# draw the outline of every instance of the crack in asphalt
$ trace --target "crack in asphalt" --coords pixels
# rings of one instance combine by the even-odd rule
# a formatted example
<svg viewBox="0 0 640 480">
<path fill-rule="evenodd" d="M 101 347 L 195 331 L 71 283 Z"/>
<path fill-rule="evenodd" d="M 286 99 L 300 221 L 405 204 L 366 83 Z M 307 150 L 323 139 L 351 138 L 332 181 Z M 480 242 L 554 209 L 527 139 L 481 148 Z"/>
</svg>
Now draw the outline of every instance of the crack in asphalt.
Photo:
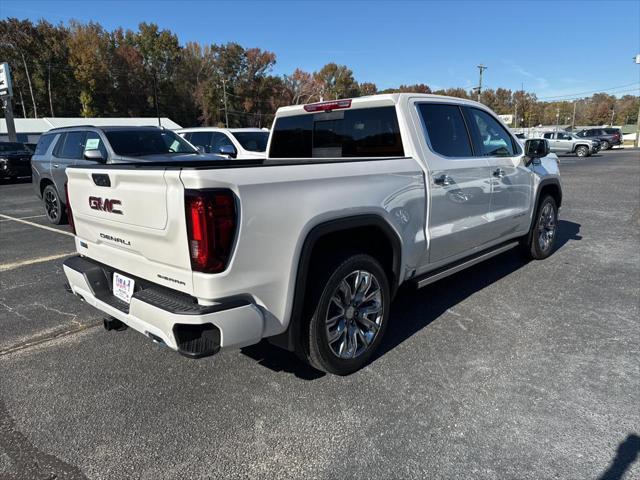
<svg viewBox="0 0 640 480">
<path fill-rule="evenodd" d="M 96 328 L 100 326 L 95 324 L 89 325 L 78 324 L 77 326 L 61 331 L 55 332 L 38 337 L 0 350 L 0 357 L 43 344 L 55 340 L 72 335 L 91 328 Z"/>
<path fill-rule="evenodd" d="M 8 480 L 29 479 L 53 479 L 78 480 L 87 478 L 79 468 L 60 459 L 55 456 L 41 451 L 30 442 L 25 435 L 18 430 L 5 405 L 4 400 L 0 399 L 0 444 L 0 452 L 8 457 L 10 466 L 15 472 L 3 472 L 1 477 Z"/>
</svg>

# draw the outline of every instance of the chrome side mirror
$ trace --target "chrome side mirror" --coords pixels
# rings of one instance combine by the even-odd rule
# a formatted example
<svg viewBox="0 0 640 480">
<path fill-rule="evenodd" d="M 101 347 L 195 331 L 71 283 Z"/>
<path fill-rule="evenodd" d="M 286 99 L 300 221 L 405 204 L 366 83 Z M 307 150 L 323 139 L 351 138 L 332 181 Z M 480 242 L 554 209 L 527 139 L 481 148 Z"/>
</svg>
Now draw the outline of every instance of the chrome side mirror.
<svg viewBox="0 0 640 480">
<path fill-rule="evenodd" d="M 237 152 L 235 148 L 231 145 L 224 145 L 220 147 L 219 146 L 218 153 L 222 155 L 226 155 L 232 158 L 236 158 L 237 154 Z"/>
<path fill-rule="evenodd" d="M 93 161 L 104 163 L 106 162 L 106 159 L 102 152 L 98 149 L 93 149 L 91 150 L 86 150 L 84 153 L 84 159 L 88 160 Z"/>
</svg>

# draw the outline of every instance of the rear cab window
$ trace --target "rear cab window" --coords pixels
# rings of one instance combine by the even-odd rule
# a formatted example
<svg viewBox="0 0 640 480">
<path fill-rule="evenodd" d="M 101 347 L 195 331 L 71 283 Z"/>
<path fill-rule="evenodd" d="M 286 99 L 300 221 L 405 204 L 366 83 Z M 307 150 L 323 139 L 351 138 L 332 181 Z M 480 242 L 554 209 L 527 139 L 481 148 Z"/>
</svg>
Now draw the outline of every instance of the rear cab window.
<svg viewBox="0 0 640 480">
<path fill-rule="evenodd" d="M 343 158 L 366 157 L 403 157 L 404 151 L 395 106 L 365 108 L 339 109 L 333 111 L 278 117 L 274 126 L 269 154 L 269 158 Z"/>
</svg>

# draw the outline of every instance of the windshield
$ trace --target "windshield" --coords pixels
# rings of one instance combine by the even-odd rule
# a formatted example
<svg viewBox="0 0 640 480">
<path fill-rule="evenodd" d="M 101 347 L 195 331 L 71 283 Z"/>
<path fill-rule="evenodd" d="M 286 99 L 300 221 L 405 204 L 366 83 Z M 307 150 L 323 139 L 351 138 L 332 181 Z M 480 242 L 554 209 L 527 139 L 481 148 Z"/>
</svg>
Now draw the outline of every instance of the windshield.
<svg viewBox="0 0 640 480">
<path fill-rule="evenodd" d="M 105 132 L 108 140 L 113 150 L 117 155 L 126 156 L 142 156 L 160 154 L 199 153 L 190 144 L 174 133 L 167 130 L 137 129 L 135 130 L 114 130 Z"/>
<path fill-rule="evenodd" d="M 3 142 L 1 143 L 0 144 L 0 152 L 6 152 L 25 151 L 26 149 L 24 145 L 20 143 L 12 142 Z"/>
<path fill-rule="evenodd" d="M 257 152 L 265 152 L 269 136 L 269 132 L 263 131 L 254 131 L 250 132 L 232 132 L 233 136 L 237 139 L 245 150 Z"/>
</svg>

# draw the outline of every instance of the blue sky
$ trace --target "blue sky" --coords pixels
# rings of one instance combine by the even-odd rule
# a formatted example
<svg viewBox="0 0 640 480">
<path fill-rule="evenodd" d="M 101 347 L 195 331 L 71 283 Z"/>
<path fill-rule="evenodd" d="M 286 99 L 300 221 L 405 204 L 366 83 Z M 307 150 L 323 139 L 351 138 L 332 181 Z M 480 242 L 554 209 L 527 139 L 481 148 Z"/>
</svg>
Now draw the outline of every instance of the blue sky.
<svg viewBox="0 0 640 480">
<path fill-rule="evenodd" d="M 458 87 L 471 88 L 478 83 L 478 63 L 485 63 L 484 85 L 490 88 L 505 87 L 518 90 L 521 85 L 541 98 L 567 96 L 608 89 L 611 94 L 640 94 L 640 65 L 633 64 L 632 57 L 640 52 L 640 1 L 499 1 L 325 1 L 240 1 L 232 2 L 178 1 L 58 1 L 0 0 L 0 17 L 43 18 L 53 23 L 66 22 L 70 19 L 98 21 L 109 30 L 118 26 L 134 29 L 140 21 L 153 22 L 176 33 L 181 42 L 222 43 L 233 41 L 247 47 L 259 47 L 276 53 L 278 62 L 274 74 L 290 73 L 297 67 L 311 72 L 332 61 L 349 65 L 358 81 L 372 81 L 382 88 L 404 84 L 425 83 L 434 88 Z"/>
</svg>

